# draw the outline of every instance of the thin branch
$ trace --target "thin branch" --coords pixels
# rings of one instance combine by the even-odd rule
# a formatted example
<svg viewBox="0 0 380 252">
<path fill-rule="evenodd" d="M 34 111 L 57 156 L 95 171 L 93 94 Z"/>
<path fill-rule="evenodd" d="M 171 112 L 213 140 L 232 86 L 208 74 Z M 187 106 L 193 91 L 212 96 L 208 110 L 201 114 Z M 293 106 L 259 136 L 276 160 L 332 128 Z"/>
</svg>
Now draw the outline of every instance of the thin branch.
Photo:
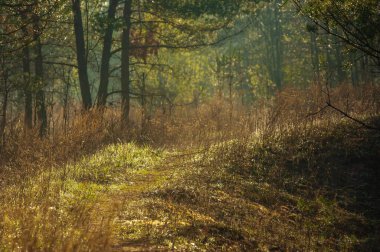
<svg viewBox="0 0 380 252">
<path fill-rule="evenodd" d="M 366 128 L 371 130 L 375 130 L 380 131 L 380 128 L 374 127 L 370 125 L 369 125 L 362 121 L 351 116 L 347 113 L 335 106 L 330 103 L 332 102 L 326 102 L 326 107 L 329 107 L 335 110 L 347 118 L 361 125 Z"/>
</svg>

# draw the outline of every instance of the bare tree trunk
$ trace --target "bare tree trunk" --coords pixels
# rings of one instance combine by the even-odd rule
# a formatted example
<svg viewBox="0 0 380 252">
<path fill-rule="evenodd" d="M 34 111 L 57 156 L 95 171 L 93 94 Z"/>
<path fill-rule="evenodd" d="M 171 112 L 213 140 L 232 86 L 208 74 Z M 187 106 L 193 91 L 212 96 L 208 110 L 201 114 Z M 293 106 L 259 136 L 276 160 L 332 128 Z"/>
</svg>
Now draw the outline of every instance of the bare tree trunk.
<svg viewBox="0 0 380 252">
<path fill-rule="evenodd" d="M 331 87 L 335 86 L 336 82 L 335 74 L 334 69 L 334 65 L 332 55 L 331 41 L 330 34 L 326 34 L 325 37 L 325 48 L 326 66 L 326 79 L 330 85 L 330 87 Z"/>
<path fill-rule="evenodd" d="M 343 63 L 342 46 L 341 41 L 335 36 L 333 36 L 333 40 L 335 52 L 335 59 L 336 65 L 335 63 L 337 74 L 337 83 L 340 84 L 344 81 L 345 81 L 346 77 L 343 67 Z M 340 33 L 335 29 L 334 28 L 334 33 L 336 34 Z"/>
<path fill-rule="evenodd" d="M 283 36 L 283 30 L 281 22 L 281 18 L 282 14 L 280 8 L 281 0 L 273 0 L 267 7 L 264 14 L 262 31 L 264 36 L 265 41 L 266 59 L 266 66 L 271 80 L 275 84 L 277 89 L 281 89 L 283 85 L 283 44 L 282 40 Z"/>
<path fill-rule="evenodd" d="M 109 0 L 108 16 L 107 21 L 107 28 L 104 36 L 102 56 L 101 62 L 100 77 L 100 83 L 97 98 L 98 96 L 98 100 L 97 105 L 101 107 L 106 105 L 109 81 L 109 70 L 111 54 L 112 42 L 112 38 L 114 27 L 114 22 L 115 18 L 116 8 L 118 4 L 118 0 Z"/>
<path fill-rule="evenodd" d="M 36 94 L 37 114 L 37 118 L 39 123 L 40 129 L 40 136 L 42 136 L 46 135 L 47 127 L 47 117 L 45 101 L 45 93 L 43 89 L 44 88 L 43 75 L 43 65 L 42 50 L 42 46 L 39 40 L 38 39 L 35 50 L 36 55 L 35 64 L 35 69 L 36 77 L 38 82 L 38 90 Z"/>
<path fill-rule="evenodd" d="M 141 96 L 141 136 L 143 136 L 146 134 L 147 118 L 146 99 L 146 73 L 142 73 L 141 90 L 140 88 Z"/>
<path fill-rule="evenodd" d="M 87 64 L 85 43 L 82 17 L 80 0 L 72 0 L 72 8 L 74 19 L 74 27 L 76 42 L 76 52 L 78 67 L 78 72 L 80 85 L 81 93 L 83 107 L 86 111 L 92 107 L 92 101 L 89 82 Z"/>
<path fill-rule="evenodd" d="M 27 44 L 23 49 L 23 69 L 24 91 L 25 98 L 24 117 L 24 129 L 27 130 L 32 128 L 33 126 L 33 99 L 32 92 L 30 84 L 31 84 L 30 58 L 30 52 L 29 47 Z M 26 26 L 22 28 L 22 30 L 25 37 L 28 37 L 28 30 Z M 23 14 L 21 15 L 23 22 L 27 22 L 26 19 L 26 15 Z"/>
<path fill-rule="evenodd" d="M 39 17 L 34 13 L 34 31 L 35 49 L 34 47 L 36 57 L 35 60 L 35 73 L 38 84 L 38 90 L 36 94 L 37 116 L 38 121 L 40 128 L 39 132 L 41 137 L 46 135 L 47 127 L 47 116 L 45 102 L 45 94 L 43 88 L 44 88 L 43 71 L 43 66 L 42 45 L 40 40 L 41 30 L 40 31 Z M 38 6 L 38 0 L 36 0 L 34 5 Z"/>
<path fill-rule="evenodd" d="M 69 105 L 70 81 L 70 75 L 69 73 L 66 81 L 65 81 L 65 85 L 63 101 L 63 112 L 64 126 L 63 124 L 65 135 L 67 132 L 67 128 L 69 120 Z M 65 75 L 64 78 L 65 79 Z"/>
<path fill-rule="evenodd" d="M 5 68 L 4 62 L 2 62 L 2 68 L 1 70 L 2 74 L 1 78 L 3 83 L 3 100 L 0 117 L 0 147 L 3 147 L 5 144 L 5 130 L 7 118 L 7 114 L 8 98 L 9 92 L 7 71 Z"/>
<path fill-rule="evenodd" d="M 352 52 L 350 53 L 351 69 L 351 77 L 352 85 L 354 86 L 358 86 L 359 82 L 358 73 L 357 59 L 355 58 L 356 54 L 356 52 Z"/>
<path fill-rule="evenodd" d="M 275 66 L 275 78 L 276 88 L 281 89 L 283 85 L 283 42 L 282 44 L 283 31 L 281 21 L 281 16 L 280 5 L 282 1 L 280 0 L 276 0 L 274 4 L 275 6 L 274 10 L 274 14 L 275 20 L 274 18 L 275 26 L 274 24 L 275 31 L 274 29 L 274 35 L 273 39 L 275 51 L 275 62 L 274 60 Z"/>
<path fill-rule="evenodd" d="M 132 0 L 125 0 L 123 12 L 123 16 L 125 24 L 122 35 L 122 42 L 121 77 L 122 101 L 122 118 L 124 122 L 128 122 L 129 118 L 130 104 L 130 62 L 129 63 L 130 55 L 130 38 L 131 22 L 131 18 Z"/>
<path fill-rule="evenodd" d="M 29 47 L 27 46 L 23 48 L 23 64 L 24 84 L 25 103 L 24 112 L 24 123 L 25 129 L 31 129 L 33 126 L 33 100 L 32 93 L 30 85 L 30 64 L 29 51 Z"/>
<path fill-rule="evenodd" d="M 229 90 L 229 123 L 230 127 L 232 126 L 232 122 L 233 106 L 232 88 L 233 84 L 233 71 L 232 67 L 233 63 L 233 56 L 230 56 L 229 61 L 229 84 L 228 82 Z"/>
<path fill-rule="evenodd" d="M 321 83 L 320 74 L 320 67 L 319 50 L 317 40 L 317 36 L 316 32 L 312 31 L 310 32 L 311 44 L 312 62 L 314 69 L 317 83 L 319 84 Z"/>
</svg>

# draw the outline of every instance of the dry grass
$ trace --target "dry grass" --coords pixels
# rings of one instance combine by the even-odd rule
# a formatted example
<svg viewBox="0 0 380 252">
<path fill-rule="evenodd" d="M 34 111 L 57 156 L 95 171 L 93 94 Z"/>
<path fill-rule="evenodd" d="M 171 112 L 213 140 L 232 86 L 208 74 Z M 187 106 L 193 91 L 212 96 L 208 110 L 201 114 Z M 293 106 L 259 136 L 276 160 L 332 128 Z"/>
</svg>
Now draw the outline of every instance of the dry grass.
<svg viewBox="0 0 380 252">
<path fill-rule="evenodd" d="M 140 195 L 122 206 L 118 219 L 118 249 L 156 250 L 173 248 L 180 251 L 374 251 L 379 244 L 378 229 L 377 225 L 380 211 L 378 207 L 379 189 L 377 182 L 380 175 L 377 166 L 379 162 L 380 134 L 374 134 L 370 131 L 356 129 L 353 125 L 339 123 L 329 130 L 323 127 L 315 127 L 306 132 L 289 131 L 287 135 L 267 137 L 264 142 L 259 139 L 226 141 L 201 150 L 196 154 L 169 155 L 165 160 L 164 165 L 160 165 L 147 174 L 160 174 L 160 178 L 153 176 L 149 182 L 151 186 L 139 191 Z M 360 137 L 353 141 L 353 137 Z"/>
<path fill-rule="evenodd" d="M 41 140 L 35 130 L 25 134 L 20 123 L 12 123 L 6 130 L 6 145 L 1 147 L 0 166 L 10 165 L 21 169 L 30 163 L 34 166 L 48 166 L 52 164 L 63 163 L 99 149 L 110 143 L 128 141 L 135 141 L 139 143 L 162 147 L 172 147 L 179 148 L 195 146 L 208 146 L 217 142 L 233 139 L 242 139 L 250 137 L 254 134 L 262 136 L 275 132 L 280 133 L 289 129 L 322 125 L 327 126 L 341 120 L 345 120 L 342 115 L 331 109 L 326 109 L 316 114 L 325 104 L 327 97 L 324 93 L 326 88 L 318 86 L 312 86 L 306 89 L 287 88 L 270 99 L 262 99 L 249 106 L 244 106 L 236 101 L 231 108 L 229 102 L 224 100 L 211 100 L 196 106 L 180 107 L 165 113 L 159 108 L 150 112 L 145 112 L 146 118 L 142 119 L 141 107 L 132 107 L 130 126 L 120 126 L 120 111 L 113 108 L 107 109 L 103 112 L 94 110 L 85 114 L 79 113 L 69 122 L 64 124 L 60 115 L 51 119 L 48 137 Z M 380 88 L 376 86 L 363 86 L 355 88 L 343 85 L 329 91 L 333 104 L 355 117 L 363 120 L 377 116 L 380 112 Z M 18 122 L 17 118 L 12 120 Z"/>
<path fill-rule="evenodd" d="M 0 250 L 24 250 L 85 251 L 166 249 L 218 251 L 222 249 L 232 251 L 243 250 L 371 250 L 379 243 L 376 223 L 379 214 L 376 181 L 379 176 L 375 169 L 380 155 L 378 133 L 364 129 L 329 108 L 315 115 L 324 105 L 325 97 L 321 95 L 321 87 L 315 86 L 306 90 L 286 89 L 271 99 L 258 101 L 252 106 L 243 106 L 235 102 L 231 110 L 230 103 L 218 100 L 208 101 L 196 107 L 179 107 L 170 114 L 157 110 L 142 121 L 140 108 L 133 108 L 130 126 L 121 127 L 118 110 L 108 109 L 102 114 L 95 110 L 72 120 L 64 129 L 60 120 L 56 118 L 47 138 L 41 140 L 33 131 L 26 135 L 17 124 L 6 130 L 6 145 L 1 149 L 0 170 Z M 344 86 L 329 91 L 333 104 L 357 118 L 377 127 L 380 107 L 380 88 L 373 86 L 355 88 Z M 122 144 L 131 140 L 137 144 Z"/>
</svg>

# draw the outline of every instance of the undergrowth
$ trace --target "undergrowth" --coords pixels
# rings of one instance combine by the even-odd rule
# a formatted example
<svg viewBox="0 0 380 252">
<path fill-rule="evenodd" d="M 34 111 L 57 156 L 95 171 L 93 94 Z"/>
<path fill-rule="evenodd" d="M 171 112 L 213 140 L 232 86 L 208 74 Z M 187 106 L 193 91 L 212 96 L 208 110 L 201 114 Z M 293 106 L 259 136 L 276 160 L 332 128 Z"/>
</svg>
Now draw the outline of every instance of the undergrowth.
<svg viewBox="0 0 380 252">
<path fill-rule="evenodd" d="M 109 146 L 93 155 L 86 157 L 74 164 L 69 164 L 62 167 L 53 167 L 49 170 L 43 170 L 19 184 L 9 185 L 1 189 L 0 200 L 0 251 L 7 251 L 23 250 L 32 251 L 40 250 L 61 251 L 91 251 L 95 250 L 99 251 L 109 248 L 111 241 L 112 228 L 115 212 L 118 208 L 117 202 L 107 202 L 107 198 L 116 193 L 127 181 L 127 174 L 140 169 L 147 169 L 162 159 L 163 152 L 145 147 L 138 147 L 134 144 L 117 144 Z M 103 204 L 111 204 L 114 211 L 102 211 Z"/>
<path fill-rule="evenodd" d="M 129 241 L 155 245 L 182 251 L 317 251 L 375 251 L 379 244 L 378 230 L 379 212 L 379 188 L 376 182 L 379 178 L 378 166 L 379 161 L 380 134 L 371 131 L 359 130 L 352 124 L 340 123 L 331 128 L 313 128 L 306 132 L 290 131 L 287 135 L 267 137 L 265 140 L 229 141 L 217 144 L 191 157 L 180 161 L 182 165 L 175 170 L 177 174 L 169 182 L 146 194 L 138 201 L 139 207 L 145 212 L 135 212 L 129 208 L 124 209 L 126 221 L 121 233 L 124 239 Z"/>
<path fill-rule="evenodd" d="M 0 251 L 156 251 L 160 250 L 195 251 L 376 251 L 380 243 L 379 233 L 380 197 L 379 192 L 380 132 L 363 128 L 334 111 L 327 110 L 314 114 L 324 106 L 316 86 L 305 90 L 286 89 L 270 100 L 259 101 L 250 107 L 214 100 L 195 108 L 179 108 L 170 114 L 157 113 L 147 118 L 141 118 L 140 109 L 132 110 L 130 125 L 121 125 L 116 110 L 93 111 L 72 122 L 64 131 L 51 128 L 49 136 L 41 140 L 32 132 L 22 132 L 19 126 L 7 129 L 5 142 L 0 151 Z M 343 97 L 350 91 L 354 100 L 335 99 L 334 104 L 353 116 L 372 126 L 379 126 L 379 90 L 375 87 L 359 90 L 343 87 L 331 90 L 331 97 Z"/>
</svg>

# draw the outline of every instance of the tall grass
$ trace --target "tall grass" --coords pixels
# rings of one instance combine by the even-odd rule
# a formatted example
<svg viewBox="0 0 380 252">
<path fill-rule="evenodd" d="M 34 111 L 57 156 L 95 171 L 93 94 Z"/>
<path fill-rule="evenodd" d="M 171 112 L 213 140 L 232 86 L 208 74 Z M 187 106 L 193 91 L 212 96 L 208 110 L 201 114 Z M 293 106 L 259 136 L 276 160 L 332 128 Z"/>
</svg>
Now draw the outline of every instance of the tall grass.
<svg viewBox="0 0 380 252">
<path fill-rule="evenodd" d="M 231 106 L 227 100 L 214 99 L 202 103 L 198 106 L 178 107 L 170 113 L 159 108 L 152 111 L 143 113 L 140 107 L 132 107 L 130 124 L 126 126 L 120 123 L 120 114 L 119 110 L 111 108 L 100 111 L 94 110 L 87 113 L 79 113 L 68 122 L 64 122 L 59 116 L 52 117 L 49 130 L 50 134 L 46 138 L 40 139 L 36 130 L 25 133 L 20 122 L 9 126 L 6 130 L 5 145 L 0 148 L 0 181 L 4 182 L 10 179 L 29 174 L 33 174 L 35 170 L 69 162 L 102 148 L 110 143 L 134 141 L 138 143 L 162 147 L 187 149 L 194 147 L 209 146 L 215 143 L 232 139 L 247 139 L 251 137 L 265 137 L 272 134 L 283 135 L 289 130 L 296 129 L 301 132 L 317 125 L 323 126 L 327 128 L 343 120 L 350 120 L 330 108 L 319 111 L 324 107 L 327 98 L 322 87 L 318 86 L 312 86 L 307 89 L 288 88 L 278 93 L 270 99 L 261 99 L 248 106 L 236 102 Z M 357 119 L 365 121 L 378 116 L 380 112 L 380 87 L 371 85 L 358 87 L 344 85 L 328 91 L 333 104 Z M 146 118 L 141 118 L 144 113 Z"/>
<path fill-rule="evenodd" d="M 47 137 L 42 139 L 33 131 L 25 133 L 19 123 L 6 128 L 6 144 L 1 148 L 0 165 L 0 217 L 0 250 L 95 250 L 100 251 L 110 249 L 113 242 L 115 212 L 103 211 L 101 205 L 112 204 L 115 211 L 121 207 L 123 201 L 107 202 L 107 193 L 116 194 L 125 181 L 126 168 L 137 168 L 141 166 L 153 166 L 161 160 L 162 153 L 157 153 L 150 148 L 157 148 L 184 152 L 204 153 L 196 158 L 202 161 L 199 167 L 210 167 L 210 176 L 203 179 L 217 180 L 221 175 L 211 172 L 226 168 L 227 176 L 255 177 L 270 184 L 275 193 L 283 190 L 300 197 L 317 199 L 318 195 L 305 195 L 319 188 L 333 187 L 340 190 L 349 183 L 352 176 L 343 177 L 342 163 L 337 170 L 329 169 L 329 162 L 318 165 L 325 152 L 333 156 L 336 150 L 343 155 L 354 154 L 349 151 L 365 151 L 366 135 L 359 133 L 360 125 L 350 124 L 348 119 L 338 112 L 328 108 L 321 110 L 325 105 L 326 98 L 320 85 L 301 90 L 292 88 L 285 89 L 269 99 L 258 100 L 251 105 L 243 105 L 236 101 L 232 105 L 228 101 L 215 99 L 203 102 L 199 106 L 179 107 L 170 112 L 158 108 L 149 113 L 136 106 L 132 110 L 129 125 L 120 124 L 120 112 L 115 109 L 95 110 L 81 114 L 67 123 L 58 118 L 53 118 Z M 357 87 L 343 86 L 329 90 L 331 102 L 352 116 L 369 124 L 377 126 L 380 109 L 380 88 L 376 86 Z M 289 204 L 296 209 L 305 208 L 305 215 L 315 207 L 299 201 Z M 263 204 L 276 204 L 274 193 L 271 197 L 269 193 L 263 198 L 254 199 Z M 128 153 L 144 157 L 143 164 Z M 124 142 L 135 142 L 135 145 L 116 145 Z M 322 195 L 330 200 L 332 191 Z M 349 167 L 351 175 L 357 171 L 355 167 Z M 322 172 L 319 168 L 322 164 L 328 167 Z M 138 146 L 151 146 L 147 150 Z M 343 149 L 338 144 L 348 144 Z M 361 143 L 355 146 L 355 139 Z M 325 177 L 330 179 L 325 185 Z M 339 129 L 346 124 L 350 126 Z M 334 134 L 342 137 L 334 138 Z"/>
</svg>

